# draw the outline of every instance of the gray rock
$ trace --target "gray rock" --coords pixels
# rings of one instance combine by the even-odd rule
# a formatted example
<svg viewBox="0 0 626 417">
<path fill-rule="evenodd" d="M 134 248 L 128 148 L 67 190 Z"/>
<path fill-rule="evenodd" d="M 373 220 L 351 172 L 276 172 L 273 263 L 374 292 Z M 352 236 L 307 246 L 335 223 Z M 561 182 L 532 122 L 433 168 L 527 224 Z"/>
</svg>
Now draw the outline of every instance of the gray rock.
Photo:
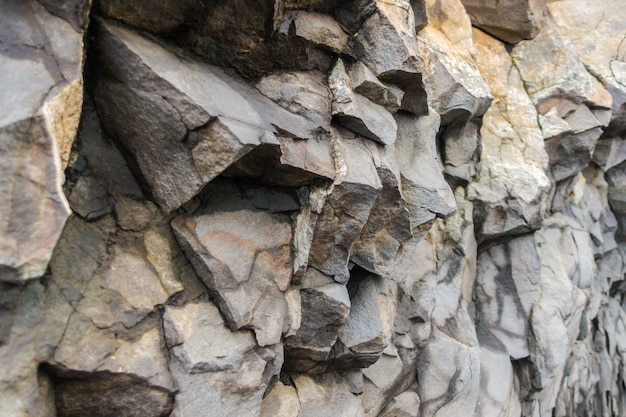
<svg viewBox="0 0 626 417">
<path fill-rule="evenodd" d="M 301 410 L 301 406 L 297 391 L 294 386 L 286 385 L 279 381 L 273 387 L 269 388 L 264 397 L 263 400 L 260 412 L 260 417 L 298 417 Z"/>
<path fill-rule="evenodd" d="M 0 21 L 3 43 L 0 62 L 0 70 L 3 75 L 0 86 L 4 99 L 0 101 L 0 170 L 1 174 L 0 191 L 5 196 L 0 203 L 0 233 L 2 237 L 0 247 L 0 281 L 17 283 L 43 275 L 55 244 L 70 213 L 67 201 L 60 186 L 64 180 L 62 172 L 67 165 L 70 151 L 77 131 L 82 105 L 82 80 L 83 48 L 82 33 L 75 30 L 70 23 L 49 13 L 42 5 L 34 1 L 19 2 L 3 1 L 0 5 L 3 11 Z"/>
<path fill-rule="evenodd" d="M 593 161 L 601 167 L 605 171 L 606 171 L 626 160 L 626 140 L 618 137 L 614 138 L 602 139 L 597 142 L 593 156 Z"/>
<path fill-rule="evenodd" d="M 350 260 L 356 264 L 369 271 L 385 277 L 392 277 L 395 261 L 400 251 L 403 243 L 412 237 L 409 211 L 406 206 L 406 202 L 402 194 L 400 173 L 395 148 L 390 146 L 383 147 L 377 144 L 371 143 L 367 145 L 374 156 L 377 172 L 382 183 L 383 189 L 376 199 L 365 224 L 358 239 L 354 244 L 351 250 Z"/>
<path fill-rule="evenodd" d="M 373 206 L 382 187 L 370 152 L 362 139 L 344 139 L 338 129 L 333 129 L 333 156 L 335 163 L 336 174 L 334 184 L 327 190 L 328 194 L 320 209 L 313 231 L 308 264 L 341 283 L 346 283 L 349 277 L 348 262 L 351 249 L 367 221 Z"/>
<path fill-rule="evenodd" d="M 393 399 L 383 410 L 380 415 L 382 417 L 411 417 L 415 415 L 417 410 L 420 408 L 420 399 L 418 394 L 413 391 L 407 390 Z"/>
<path fill-rule="evenodd" d="M 340 59 L 331 70 L 328 79 L 333 96 L 332 109 L 332 116 L 347 128 L 366 137 L 387 145 L 393 144 L 396 139 L 396 124 L 391 114 L 383 107 L 370 101 L 359 94 L 353 92 L 351 83 L 342 60 Z"/>
<path fill-rule="evenodd" d="M 351 304 L 347 290 L 344 285 L 335 283 L 329 278 L 310 268 L 307 271 L 307 275 L 321 275 L 317 278 L 327 282 L 310 288 L 306 283 L 300 291 L 301 305 L 301 325 L 294 335 L 285 338 L 285 347 L 286 351 L 285 366 L 287 370 L 298 372 L 325 372 L 334 358 L 331 351 L 338 338 L 340 329 L 347 322 Z"/>
<path fill-rule="evenodd" d="M 399 162 L 403 193 L 409 210 L 411 222 L 411 228 L 414 229 L 438 216 L 445 216 L 452 213 L 456 208 L 453 193 L 443 176 L 438 160 L 435 140 L 435 136 L 439 128 L 440 117 L 434 112 L 427 116 L 418 117 L 413 115 L 397 113 L 395 117 L 398 124 L 398 139 L 395 146 Z"/>
<path fill-rule="evenodd" d="M 259 416 L 262 398 L 270 377 L 277 373 L 282 363 L 281 347 L 259 348 L 252 332 L 246 330 L 233 332 L 226 325 L 217 307 L 206 301 L 187 304 L 180 307 L 168 306 L 164 313 L 164 325 L 166 341 L 171 353 L 170 368 L 174 379 L 179 389 L 174 414 L 179 417 L 194 416 L 209 409 L 213 415 L 222 416 L 240 415 L 245 416 Z"/>
<path fill-rule="evenodd" d="M 348 73 L 353 90 L 375 103 L 380 105 L 386 107 L 389 112 L 394 113 L 400 109 L 402 100 L 404 93 L 401 89 L 391 84 L 385 84 L 378 80 L 373 72 L 367 66 L 360 62 L 358 62 L 349 67 Z"/>
<path fill-rule="evenodd" d="M 537 123 L 537 115 L 527 94 L 521 78 L 503 44 L 480 31 L 474 30 L 474 39 L 478 54 L 477 60 L 481 73 L 489 85 L 495 99 L 484 116 L 481 130 L 482 146 L 477 180 L 469 185 L 468 192 L 469 199 L 475 202 L 475 222 L 477 226 L 477 237 L 479 241 L 491 239 L 499 236 L 539 229 L 547 208 L 547 202 L 550 183 L 545 173 L 548 161 L 540 129 Z"/>
<path fill-rule="evenodd" d="M 164 212 L 170 212 L 193 197 L 212 179 L 245 154 L 263 142 L 276 143 L 273 125 L 298 137 L 308 137 L 307 129 L 313 124 L 302 117 L 291 114 L 253 90 L 243 86 L 217 70 L 182 58 L 155 42 L 114 24 L 99 20 L 97 53 L 100 62 L 107 62 L 111 72 L 101 74 L 96 82 L 95 101 L 103 117 L 104 126 L 134 158 L 139 173 L 148 185 L 150 193 Z M 173 76 L 182 65 L 189 76 L 184 80 Z M 216 100 L 216 93 L 222 99 Z M 122 84 L 115 79 L 124 80 Z"/>
<path fill-rule="evenodd" d="M 558 26 L 561 36 L 570 43 L 590 72 L 598 78 L 613 97 L 611 123 L 606 130 L 607 137 L 616 136 L 623 132 L 626 119 L 626 89 L 625 85 L 626 73 L 625 61 L 621 51 L 623 38 L 626 31 L 626 24 L 622 18 L 623 6 L 618 0 L 606 1 L 600 4 L 583 0 L 570 0 L 563 2 L 548 2 L 548 7 L 555 22 Z M 575 11 L 583 9 L 587 11 L 584 18 Z"/>
<path fill-rule="evenodd" d="M 306 375 L 301 375 L 294 378 L 294 382 L 302 408 L 298 417 L 328 417 L 340 415 L 347 417 L 363 417 L 363 411 L 360 404 L 360 398 L 356 395 L 350 392 L 349 383 L 345 377 L 335 373 L 329 373 L 315 379 Z"/>
<path fill-rule="evenodd" d="M 479 388 L 480 353 L 477 345 L 473 346 L 467 346 L 445 335 L 437 330 L 433 330 L 430 341 L 420 355 L 418 361 L 418 372 L 423 383 L 418 383 L 418 391 L 420 402 L 419 414 L 425 416 L 472 415 L 478 398 Z M 432 363 L 439 363 L 436 368 L 431 366 Z"/>
<path fill-rule="evenodd" d="M 267 212 L 255 206 L 255 200 L 237 196 L 237 187 L 231 183 L 211 186 L 206 192 L 209 200 L 194 213 L 180 216 L 172 220 L 172 226 L 179 242 L 200 278 L 217 297 L 218 305 L 232 329 L 253 328 L 260 346 L 279 344 L 284 327 L 288 308 L 283 294 L 289 286 L 292 272 L 290 244 L 292 235 L 289 217 L 284 214 Z M 223 196 L 221 200 L 211 199 L 211 194 L 219 194 Z"/>
<path fill-rule="evenodd" d="M 509 356 L 514 359 L 519 359 L 529 356 L 529 322 L 534 306 L 540 298 L 541 280 L 541 264 L 534 235 L 530 234 L 518 237 L 505 244 L 494 245 L 484 252 L 478 255 L 476 289 L 476 310 L 485 326 L 505 348 Z"/>
<path fill-rule="evenodd" d="M 168 2 L 164 3 L 153 0 L 145 0 L 130 3 L 120 0 L 98 0 L 95 9 L 97 13 L 106 17 L 118 20 L 132 26 L 137 27 L 156 33 L 163 35 L 167 35 L 183 28 L 187 25 L 197 23 L 199 17 L 206 13 L 207 6 L 200 1 L 196 0 L 186 0 L 179 2 Z"/>
<path fill-rule="evenodd" d="M 428 112 L 426 101 L 426 95 L 423 89 L 421 74 L 424 68 L 424 64 L 417 49 L 415 25 L 415 19 L 411 5 L 408 0 L 403 0 L 391 3 L 376 0 L 376 9 L 357 32 L 355 53 L 373 72 L 379 79 L 395 84 L 405 92 L 402 102 L 402 109 L 418 114 L 424 114 Z"/>
<path fill-rule="evenodd" d="M 502 4 L 496 2 L 481 0 L 461 0 L 471 18 L 474 25 L 482 29 L 496 37 L 508 43 L 516 43 L 524 39 L 532 39 L 538 34 L 542 27 L 544 16 L 546 12 L 546 0 L 510 0 Z"/>
<path fill-rule="evenodd" d="M 331 118 L 331 94 L 329 89 L 325 82 L 324 77 L 320 74 L 304 72 L 283 72 L 285 73 L 272 74 L 265 76 L 256 83 L 256 88 L 279 105 L 293 113 L 298 114 L 316 122 L 319 126 L 323 126 L 328 132 Z"/>
<path fill-rule="evenodd" d="M 313 44 L 328 48 L 333 54 L 341 54 L 348 53 L 348 36 L 334 19 L 328 15 L 320 13 L 303 11 L 286 12 L 279 31 L 287 36 L 293 28 L 293 35 Z"/>
</svg>

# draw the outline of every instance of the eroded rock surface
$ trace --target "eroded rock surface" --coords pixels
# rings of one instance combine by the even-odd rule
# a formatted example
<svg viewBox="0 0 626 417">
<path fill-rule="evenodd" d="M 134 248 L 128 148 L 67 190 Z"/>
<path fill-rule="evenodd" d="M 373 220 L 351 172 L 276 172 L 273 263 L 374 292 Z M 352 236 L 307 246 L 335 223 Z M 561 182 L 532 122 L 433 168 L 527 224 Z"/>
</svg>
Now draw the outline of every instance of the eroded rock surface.
<svg viewBox="0 0 626 417">
<path fill-rule="evenodd" d="M 626 138 L 624 74 L 626 11 L 619 1 L 348 0 L 176 1 L 0 1 L 0 171 L 0 416 L 301 417 L 626 416 L 625 362 L 626 354 Z"/>
</svg>

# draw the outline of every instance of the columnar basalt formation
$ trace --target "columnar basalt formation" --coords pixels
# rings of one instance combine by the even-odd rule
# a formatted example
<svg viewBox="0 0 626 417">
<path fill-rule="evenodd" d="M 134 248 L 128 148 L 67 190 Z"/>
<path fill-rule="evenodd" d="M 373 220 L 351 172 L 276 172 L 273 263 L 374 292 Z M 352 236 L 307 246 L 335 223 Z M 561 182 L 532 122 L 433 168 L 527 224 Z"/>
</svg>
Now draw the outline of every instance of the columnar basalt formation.
<svg viewBox="0 0 626 417">
<path fill-rule="evenodd" d="M 625 416 L 626 410 L 626 11 L 620 1 L 558 0 L 191 0 L 177 1 L 63 0 L 0 0 L 0 259 L 0 416 L 287 417 Z"/>
</svg>

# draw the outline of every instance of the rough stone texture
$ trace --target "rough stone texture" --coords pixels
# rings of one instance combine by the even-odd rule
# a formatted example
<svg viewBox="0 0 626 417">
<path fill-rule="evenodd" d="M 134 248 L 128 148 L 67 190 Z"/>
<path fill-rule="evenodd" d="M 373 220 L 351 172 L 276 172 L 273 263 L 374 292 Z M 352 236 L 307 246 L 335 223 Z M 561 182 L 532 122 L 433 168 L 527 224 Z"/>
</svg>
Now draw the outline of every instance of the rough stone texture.
<svg viewBox="0 0 626 417">
<path fill-rule="evenodd" d="M 14 2 L 8 0 L 0 3 L 3 12 L 0 21 L 2 40 L 0 67 L 0 89 L 4 98 L 0 101 L 0 191 L 3 197 L 0 203 L 0 281 L 16 283 L 41 276 L 45 271 L 56 242 L 70 213 L 66 198 L 62 191 L 63 174 L 79 123 L 83 91 L 82 71 L 83 61 L 82 29 L 73 27 L 71 22 L 48 12 L 42 5 L 34 1 Z"/>
<path fill-rule="evenodd" d="M 516 66 L 507 52 L 503 43 L 475 29 L 474 39 L 478 54 L 479 67 L 493 94 L 494 100 L 491 106 L 484 116 L 481 130 L 482 148 L 477 180 L 468 186 L 470 200 L 477 201 L 477 223 L 480 241 L 501 236 L 539 228 L 547 208 L 547 200 L 550 183 L 545 171 L 548 162 L 541 132 L 537 123 L 537 114 L 527 93 Z"/>
<path fill-rule="evenodd" d="M 508 43 L 513 44 L 525 39 L 531 39 L 535 37 L 542 28 L 542 24 L 546 11 L 546 0 L 507 0 L 503 1 L 483 0 L 461 0 L 467 11 L 474 25 L 498 38 Z"/>
<path fill-rule="evenodd" d="M 623 81 L 625 10 L 620 1 L 334 0 L 226 1 L 0 0 L 0 170 L 0 412 L 0 417 L 56 416 L 253 417 L 418 417 L 497 416 L 620 417 L 626 415 L 626 246 L 626 159 Z"/>
</svg>

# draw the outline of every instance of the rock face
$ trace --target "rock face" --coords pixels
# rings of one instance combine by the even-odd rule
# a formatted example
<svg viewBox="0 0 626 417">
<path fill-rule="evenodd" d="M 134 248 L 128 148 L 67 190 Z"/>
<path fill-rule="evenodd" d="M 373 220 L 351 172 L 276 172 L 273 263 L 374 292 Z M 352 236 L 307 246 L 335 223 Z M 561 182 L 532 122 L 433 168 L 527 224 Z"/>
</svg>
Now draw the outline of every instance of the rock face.
<svg viewBox="0 0 626 417">
<path fill-rule="evenodd" d="M 0 0 L 0 189 L 5 197 L 0 200 L 0 416 L 299 417 L 626 416 L 626 239 L 626 11 L 620 1 L 338 0 L 226 1 Z"/>
</svg>

